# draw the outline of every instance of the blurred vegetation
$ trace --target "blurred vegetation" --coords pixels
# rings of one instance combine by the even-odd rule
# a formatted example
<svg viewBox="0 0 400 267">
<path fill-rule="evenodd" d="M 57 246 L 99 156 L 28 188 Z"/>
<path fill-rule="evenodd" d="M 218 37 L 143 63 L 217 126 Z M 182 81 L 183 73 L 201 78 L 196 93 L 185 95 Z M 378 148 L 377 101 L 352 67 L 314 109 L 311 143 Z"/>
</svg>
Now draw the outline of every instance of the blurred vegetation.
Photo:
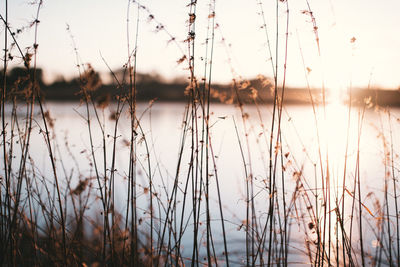
<svg viewBox="0 0 400 267">
<path fill-rule="evenodd" d="M 231 104 L 235 102 L 237 98 L 234 87 L 237 86 L 239 95 L 243 102 L 248 103 L 253 103 L 255 99 L 263 103 L 273 103 L 272 87 L 269 79 L 264 77 L 258 77 L 251 80 L 236 81 L 229 84 L 214 84 L 211 89 L 211 101 Z M 136 79 L 137 101 L 147 101 L 155 99 L 159 101 L 185 101 L 187 98 L 185 91 L 189 83 L 183 78 L 177 78 L 167 81 L 158 74 L 140 73 L 136 73 Z M 35 74 L 35 80 L 41 91 L 41 96 L 47 100 L 60 101 L 78 101 L 82 98 L 80 93 L 82 84 L 86 82 L 84 75 L 67 80 L 62 76 L 56 78 L 52 83 L 48 84 L 44 82 L 44 70 L 37 68 Z M 118 79 L 119 83 L 115 82 L 103 83 L 99 73 L 91 69 L 91 83 L 95 83 L 95 90 L 92 91 L 92 96 L 96 101 L 101 102 L 107 99 L 115 100 L 116 96 L 120 96 L 128 93 L 129 75 L 125 69 L 121 69 L 114 72 L 115 77 Z M 18 99 L 23 99 L 22 95 L 26 90 L 29 80 L 27 68 L 16 67 L 8 71 L 6 79 L 7 88 L 13 88 L 9 92 L 7 98 L 12 100 L 15 96 Z M 308 89 L 293 89 L 287 88 L 285 93 L 286 95 L 285 101 L 289 104 L 309 104 L 309 93 Z M 319 90 L 311 90 L 315 101 L 320 101 L 320 94 Z M 201 90 L 205 85 L 198 81 L 198 86 Z M 0 75 L 1 84 L 3 84 L 3 73 L 1 70 Z M 33 76 L 32 69 L 30 75 Z"/>
</svg>

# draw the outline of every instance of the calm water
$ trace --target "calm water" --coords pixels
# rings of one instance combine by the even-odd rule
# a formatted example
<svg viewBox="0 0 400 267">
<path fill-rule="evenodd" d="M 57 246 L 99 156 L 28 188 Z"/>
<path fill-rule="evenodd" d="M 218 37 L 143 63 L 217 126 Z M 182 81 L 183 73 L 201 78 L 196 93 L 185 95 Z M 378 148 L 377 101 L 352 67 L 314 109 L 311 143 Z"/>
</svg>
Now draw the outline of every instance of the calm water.
<svg viewBox="0 0 400 267">
<path fill-rule="evenodd" d="M 350 211 L 353 202 L 354 178 L 359 171 L 361 186 L 361 199 L 365 206 L 363 211 L 366 231 L 366 252 L 373 254 L 378 240 L 371 229 L 377 227 L 377 218 L 382 212 L 385 177 L 389 179 L 388 190 L 392 196 L 389 202 L 390 212 L 394 215 L 391 151 L 393 143 L 394 175 L 398 175 L 398 148 L 400 128 L 397 119 L 400 115 L 400 109 L 391 109 L 390 122 L 388 113 L 367 108 L 361 124 L 361 109 L 356 107 L 351 110 L 350 123 L 348 107 L 333 103 L 324 110 L 318 107 L 315 117 L 312 106 L 288 106 L 282 111 L 282 141 L 279 145 L 284 156 L 278 159 L 278 166 L 283 162 L 284 171 L 279 170 L 277 185 L 278 195 L 282 200 L 282 174 L 285 182 L 285 197 L 287 205 L 298 190 L 307 192 L 312 202 L 321 204 L 322 198 L 321 188 L 322 184 L 320 166 L 321 159 L 325 178 L 328 170 L 332 189 L 330 198 L 333 204 L 338 198 L 340 203 L 343 185 L 347 188 L 344 201 L 346 209 Z M 243 222 L 246 218 L 246 172 L 254 177 L 255 208 L 260 224 L 267 217 L 268 193 L 269 144 L 272 112 L 272 106 L 246 106 L 244 110 L 246 119 L 242 120 L 240 110 L 233 106 L 213 104 L 210 127 L 211 143 L 216 166 L 228 237 L 228 250 L 234 255 L 237 265 L 244 261 L 244 233 Z M 149 110 L 147 104 L 141 103 L 138 107 L 142 132 L 138 130 L 138 187 L 140 213 L 146 226 L 148 219 L 148 157 L 145 147 L 145 136 L 150 152 L 150 166 L 155 187 L 161 199 L 166 199 L 167 194 L 171 192 L 177 167 L 185 109 L 185 105 L 180 103 L 155 103 Z M 58 176 L 72 180 L 72 188 L 81 179 L 94 177 L 94 173 L 85 109 L 77 103 L 48 103 L 46 107 L 54 121 L 54 127 L 51 131 L 57 162 Z M 116 208 L 123 214 L 126 206 L 127 182 L 129 155 L 130 123 L 128 111 L 126 107 L 119 122 L 116 141 Z M 111 118 L 116 106 L 112 106 L 99 111 L 99 121 L 91 114 L 96 160 L 102 174 L 110 172 L 112 155 L 115 120 Z M 312 243 L 316 237 L 312 230 L 305 227 L 311 220 L 307 214 L 305 205 L 300 199 L 298 203 L 292 203 L 292 213 L 289 217 L 291 233 L 289 262 L 301 264 L 309 262 L 305 247 L 306 238 Z M 41 116 L 35 116 L 30 153 L 32 172 L 51 181 L 52 177 L 51 167 L 44 138 L 40 132 Z M 210 169 L 211 185 L 212 218 L 216 244 L 221 244 L 221 228 L 214 171 Z M 184 190 L 190 159 L 190 132 L 188 132 L 179 175 L 179 189 Z M 185 217 L 188 222 L 182 246 L 190 256 L 192 240 L 190 215 L 191 207 L 189 202 Z M 103 155 L 102 133 L 99 125 L 103 126 L 106 143 L 106 160 Z M 24 109 L 18 109 L 19 122 L 23 122 Z M 344 215 L 345 226 L 349 227 L 350 212 Z M 331 234 L 333 239 L 337 230 L 333 222 Z M 223 246 L 216 246 L 217 254 L 221 255 Z M 353 236 L 359 236 L 356 224 Z M 359 170 L 356 164 L 359 149 Z M 303 185 L 300 189 L 297 182 L 299 178 Z M 355 241 L 354 248 L 359 249 Z M 93 207 L 97 206 L 94 199 Z"/>
</svg>

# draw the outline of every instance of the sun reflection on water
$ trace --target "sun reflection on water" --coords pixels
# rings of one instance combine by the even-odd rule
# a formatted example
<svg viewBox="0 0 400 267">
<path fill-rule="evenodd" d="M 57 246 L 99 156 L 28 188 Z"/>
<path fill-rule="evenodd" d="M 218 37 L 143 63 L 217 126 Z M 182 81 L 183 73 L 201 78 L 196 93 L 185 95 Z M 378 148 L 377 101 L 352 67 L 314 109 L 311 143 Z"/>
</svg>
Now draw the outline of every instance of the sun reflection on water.
<svg viewBox="0 0 400 267">
<path fill-rule="evenodd" d="M 326 233 L 332 242 L 343 235 L 347 235 L 350 230 L 350 214 L 353 200 L 357 198 L 354 193 L 354 188 L 356 173 L 358 142 L 360 135 L 358 129 L 359 109 L 344 102 L 345 96 L 340 90 L 333 90 L 330 95 L 330 100 L 324 108 L 320 110 L 319 119 L 320 117 L 319 127 L 321 134 L 321 151 L 325 167 L 325 178 L 325 190 L 326 204 L 328 207 L 325 216 L 330 218 L 330 227 L 325 228 Z M 345 233 L 343 233 L 342 227 L 344 227 Z M 355 237 L 359 233 L 353 233 Z M 323 196 L 323 191 L 319 193 Z"/>
</svg>

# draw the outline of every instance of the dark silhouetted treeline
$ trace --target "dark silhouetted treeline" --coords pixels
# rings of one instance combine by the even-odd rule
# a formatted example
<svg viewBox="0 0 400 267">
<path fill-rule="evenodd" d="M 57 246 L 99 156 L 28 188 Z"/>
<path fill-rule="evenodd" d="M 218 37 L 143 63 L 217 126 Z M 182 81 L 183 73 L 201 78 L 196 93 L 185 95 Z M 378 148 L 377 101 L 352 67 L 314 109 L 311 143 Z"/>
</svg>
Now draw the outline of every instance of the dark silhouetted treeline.
<svg viewBox="0 0 400 267">
<path fill-rule="evenodd" d="M 46 84 L 43 79 L 43 70 L 39 68 L 35 71 L 17 67 L 7 71 L 6 83 L 8 100 L 15 99 L 22 100 L 32 93 L 33 81 L 40 90 L 40 96 L 46 100 L 59 101 L 78 101 L 82 98 L 81 89 L 85 82 L 85 75 L 68 80 L 62 78 L 56 80 L 50 84 Z M 244 103 L 272 103 L 274 98 L 272 82 L 267 78 L 261 77 L 252 80 L 234 81 L 230 84 L 213 84 L 211 87 L 211 101 L 216 102 L 229 103 L 239 103 L 238 99 Z M 183 79 L 178 79 L 168 82 L 164 81 L 163 78 L 156 74 L 151 74 L 137 73 L 135 82 L 137 95 L 137 101 L 147 101 L 155 99 L 159 101 L 185 101 L 188 97 L 188 82 Z M 122 69 L 116 71 L 112 77 L 113 82 L 103 83 L 100 74 L 92 70 L 92 81 L 94 75 L 96 85 L 91 91 L 91 96 L 97 101 L 113 100 L 118 96 L 127 96 L 130 89 L 130 85 L 129 76 L 126 70 Z M 384 106 L 400 106 L 400 92 L 396 90 L 368 89 L 353 89 L 352 94 L 352 102 L 356 104 L 361 104 L 367 102 Z M 289 88 L 285 88 L 284 95 L 284 102 L 287 104 L 311 104 L 311 100 L 310 93 L 315 104 L 322 103 L 322 93 L 320 89 Z M 3 75 L 3 71 L 0 71 L 0 84 L 2 87 L 4 82 Z M 201 89 L 208 85 L 198 81 L 197 86 Z M 283 89 L 279 88 L 277 96 L 280 98 Z M 329 91 L 326 91 L 326 98 L 329 103 Z M 348 96 L 342 96 L 342 100 L 348 100 Z"/>
</svg>

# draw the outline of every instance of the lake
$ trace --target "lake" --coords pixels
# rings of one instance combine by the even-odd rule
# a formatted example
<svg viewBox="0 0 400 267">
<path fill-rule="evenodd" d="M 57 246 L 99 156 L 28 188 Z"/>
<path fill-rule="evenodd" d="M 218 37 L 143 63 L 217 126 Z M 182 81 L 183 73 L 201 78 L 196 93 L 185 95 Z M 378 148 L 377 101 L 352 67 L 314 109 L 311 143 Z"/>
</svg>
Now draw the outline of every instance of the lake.
<svg viewBox="0 0 400 267">
<path fill-rule="evenodd" d="M 275 190 L 273 242 L 277 243 L 274 260 L 278 260 L 282 246 L 278 244 L 281 236 L 287 238 L 288 263 L 299 266 L 306 265 L 315 260 L 318 238 L 326 240 L 325 253 L 329 254 L 333 265 L 336 257 L 341 263 L 348 243 L 352 245 L 356 265 L 361 265 L 359 227 L 362 222 L 365 262 L 371 264 L 379 258 L 382 264 L 388 263 L 391 250 L 395 256 L 397 251 L 396 228 L 395 184 L 399 173 L 399 159 L 398 152 L 400 127 L 399 123 L 400 109 L 392 108 L 389 112 L 382 109 L 357 107 L 350 108 L 338 102 L 314 109 L 308 105 L 289 105 L 282 108 L 281 133 L 277 143 L 277 118 L 275 123 L 271 162 L 275 166 Z M 272 112 L 272 105 L 245 105 L 242 110 L 234 105 L 210 104 L 208 172 L 206 176 L 205 154 L 207 141 L 202 134 L 202 113 L 200 108 L 195 115 L 189 110 L 189 118 L 185 120 L 186 106 L 182 103 L 155 103 L 138 103 L 137 115 L 140 125 L 135 131 L 138 219 L 144 232 L 150 232 L 149 191 L 149 177 L 153 178 L 154 212 L 153 240 L 160 240 L 171 195 L 176 181 L 176 206 L 174 206 L 175 230 L 182 232 L 181 247 L 183 257 L 192 258 L 194 219 L 196 213 L 200 226 L 198 233 L 199 254 L 205 262 L 207 236 L 204 187 L 200 187 L 200 177 L 209 177 L 210 224 L 212 229 L 215 255 L 223 264 L 225 256 L 222 236 L 221 209 L 223 213 L 227 247 L 232 265 L 246 265 L 246 219 L 249 213 L 247 195 L 251 189 L 251 208 L 253 240 L 261 238 L 270 208 L 270 144 Z M 98 108 L 97 118 L 90 108 L 93 155 L 89 135 L 85 104 L 50 102 L 45 105 L 53 124 L 50 130 L 51 142 L 56 161 L 56 168 L 63 192 L 76 189 L 80 181 L 88 179 L 91 185 L 82 194 L 90 191 L 88 217 L 99 218 L 101 208 L 95 171 L 96 165 L 101 177 L 114 175 L 114 208 L 123 218 L 127 208 L 131 124 L 127 105 L 123 110 L 115 133 L 115 103 L 103 109 Z M 43 132 L 43 122 L 36 110 L 31 137 L 28 173 L 53 185 L 53 173 Z M 325 222 L 324 235 L 318 237 L 315 229 L 316 217 L 319 223 Z M 21 105 L 17 110 L 19 125 L 23 128 L 25 108 Z M 13 170 L 18 170 L 20 151 L 16 145 L 14 152 Z M 201 197 L 197 211 L 193 210 L 193 195 Z M 6 121 L 10 121 L 11 105 L 7 105 Z M 165 241 L 173 239 L 174 232 L 167 232 Z M 283 219 L 286 218 L 286 235 L 282 235 Z M 350 239 L 343 239 L 341 233 L 344 228 Z M 357 220 L 361 211 L 362 221 Z M 70 208 L 67 216 L 73 216 Z"/>
</svg>

